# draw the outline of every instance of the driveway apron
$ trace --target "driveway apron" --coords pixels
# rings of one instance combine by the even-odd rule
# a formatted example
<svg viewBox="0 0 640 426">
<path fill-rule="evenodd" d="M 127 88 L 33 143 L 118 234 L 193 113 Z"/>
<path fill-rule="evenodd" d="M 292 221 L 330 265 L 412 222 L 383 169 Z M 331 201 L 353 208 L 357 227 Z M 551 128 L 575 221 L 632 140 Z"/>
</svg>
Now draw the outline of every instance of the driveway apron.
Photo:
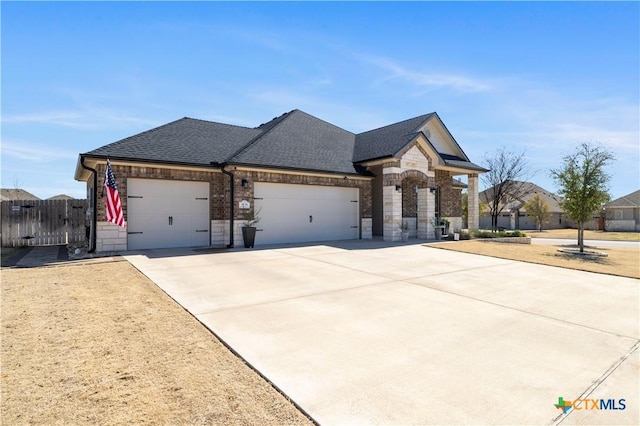
<svg viewBox="0 0 640 426">
<path fill-rule="evenodd" d="M 153 250 L 127 254 L 126 258 L 321 424 L 639 424 L 640 333 L 639 280 L 434 249 L 416 244 L 392 246 L 374 241 L 300 246 L 241 251 Z M 561 396 L 566 402 L 581 399 L 624 399 L 625 410 L 570 410 L 565 414 L 555 406 Z"/>
</svg>

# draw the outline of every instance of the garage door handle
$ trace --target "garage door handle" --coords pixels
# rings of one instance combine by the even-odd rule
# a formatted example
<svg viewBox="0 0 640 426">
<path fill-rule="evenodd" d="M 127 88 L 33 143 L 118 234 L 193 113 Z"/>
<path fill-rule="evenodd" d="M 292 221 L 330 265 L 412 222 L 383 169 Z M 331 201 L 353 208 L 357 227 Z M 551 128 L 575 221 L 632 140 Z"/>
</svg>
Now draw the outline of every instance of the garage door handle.
<svg viewBox="0 0 640 426">
<path fill-rule="evenodd" d="M 312 223 L 313 219 L 312 215 L 310 215 L 309 218 L 309 222 Z"/>
<path fill-rule="evenodd" d="M 171 216 L 169 216 L 168 221 L 170 226 L 174 225 L 173 224 L 173 217 Z"/>
</svg>

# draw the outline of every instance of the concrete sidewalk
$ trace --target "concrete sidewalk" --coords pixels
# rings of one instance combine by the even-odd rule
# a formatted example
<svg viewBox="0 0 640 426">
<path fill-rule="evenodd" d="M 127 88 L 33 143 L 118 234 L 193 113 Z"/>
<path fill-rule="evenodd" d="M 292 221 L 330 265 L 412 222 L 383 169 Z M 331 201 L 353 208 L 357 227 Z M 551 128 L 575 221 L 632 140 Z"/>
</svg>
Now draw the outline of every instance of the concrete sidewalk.
<svg viewBox="0 0 640 426">
<path fill-rule="evenodd" d="M 157 250 L 128 255 L 127 259 L 206 325 L 321 424 L 565 424 L 639 424 L 639 280 L 616 277 L 441 250 L 415 245 L 394 246 L 359 242 L 257 250 L 199 254 L 192 250 Z M 625 411 L 570 411 L 565 416 L 554 406 L 560 397 L 569 402 L 579 398 L 626 399 Z"/>
</svg>

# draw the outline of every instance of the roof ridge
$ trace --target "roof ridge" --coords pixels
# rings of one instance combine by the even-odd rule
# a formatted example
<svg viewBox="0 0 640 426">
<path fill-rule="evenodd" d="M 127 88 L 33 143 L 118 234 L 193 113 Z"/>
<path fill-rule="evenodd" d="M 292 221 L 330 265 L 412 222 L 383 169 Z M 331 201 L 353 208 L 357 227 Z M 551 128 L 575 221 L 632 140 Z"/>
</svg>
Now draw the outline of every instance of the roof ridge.
<svg viewBox="0 0 640 426">
<path fill-rule="evenodd" d="M 435 111 L 433 112 L 417 116 L 407 119 L 393 123 L 363 132 L 357 134 L 357 135 L 361 135 L 372 132 L 376 131 L 393 126 L 417 119 L 422 117 L 429 118 L 435 114 Z M 412 133 L 418 133 L 415 129 Z"/>
<path fill-rule="evenodd" d="M 181 119 L 173 121 L 175 122 L 186 119 L 190 120 L 199 121 L 207 123 L 216 124 L 233 127 L 238 127 L 238 128 L 254 130 L 255 128 L 244 126 L 233 124 L 219 122 L 215 121 L 196 118 L 186 116 Z M 172 123 L 167 123 L 170 124 Z"/>
<path fill-rule="evenodd" d="M 251 147 L 254 143 L 277 127 L 289 117 L 293 112 L 298 111 L 294 109 L 294 110 L 285 113 L 273 119 L 266 123 L 264 123 L 253 129 L 258 130 L 263 130 L 259 128 L 278 119 L 278 121 L 271 126 L 265 129 L 236 151 L 227 158 L 224 162 L 227 162 L 238 156 L 244 152 Z"/>
<path fill-rule="evenodd" d="M 294 109 L 294 110 L 290 112 L 298 112 L 304 114 L 324 123 L 341 130 L 349 133 L 355 136 L 356 134 L 335 124 L 315 116 L 299 109 Z"/>
</svg>

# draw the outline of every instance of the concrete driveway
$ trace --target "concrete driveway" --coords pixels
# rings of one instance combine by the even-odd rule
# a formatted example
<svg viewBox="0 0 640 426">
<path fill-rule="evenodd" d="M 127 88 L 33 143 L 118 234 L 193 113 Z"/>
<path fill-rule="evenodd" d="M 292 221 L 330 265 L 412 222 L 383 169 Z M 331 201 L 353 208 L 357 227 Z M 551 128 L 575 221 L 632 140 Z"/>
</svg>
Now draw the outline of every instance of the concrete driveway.
<svg viewBox="0 0 640 426">
<path fill-rule="evenodd" d="M 391 245 L 375 241 L 355 241 L 296 247 L 277 247 L 255 250 L 152 250 L 125 256 L 129 261 L 215 333 L 321 424 L 458 424 L 639 424 L 639 347 L 640 300 L 638 280 L 596 274 L 447 251 L 415 245 Z M 623 398 L 625 410 L 570 410 L 566 416 L 554 406 L 562 396 L 565 402 L 580 399 L 615 399 L 618 409 Z"/>
</svg>

